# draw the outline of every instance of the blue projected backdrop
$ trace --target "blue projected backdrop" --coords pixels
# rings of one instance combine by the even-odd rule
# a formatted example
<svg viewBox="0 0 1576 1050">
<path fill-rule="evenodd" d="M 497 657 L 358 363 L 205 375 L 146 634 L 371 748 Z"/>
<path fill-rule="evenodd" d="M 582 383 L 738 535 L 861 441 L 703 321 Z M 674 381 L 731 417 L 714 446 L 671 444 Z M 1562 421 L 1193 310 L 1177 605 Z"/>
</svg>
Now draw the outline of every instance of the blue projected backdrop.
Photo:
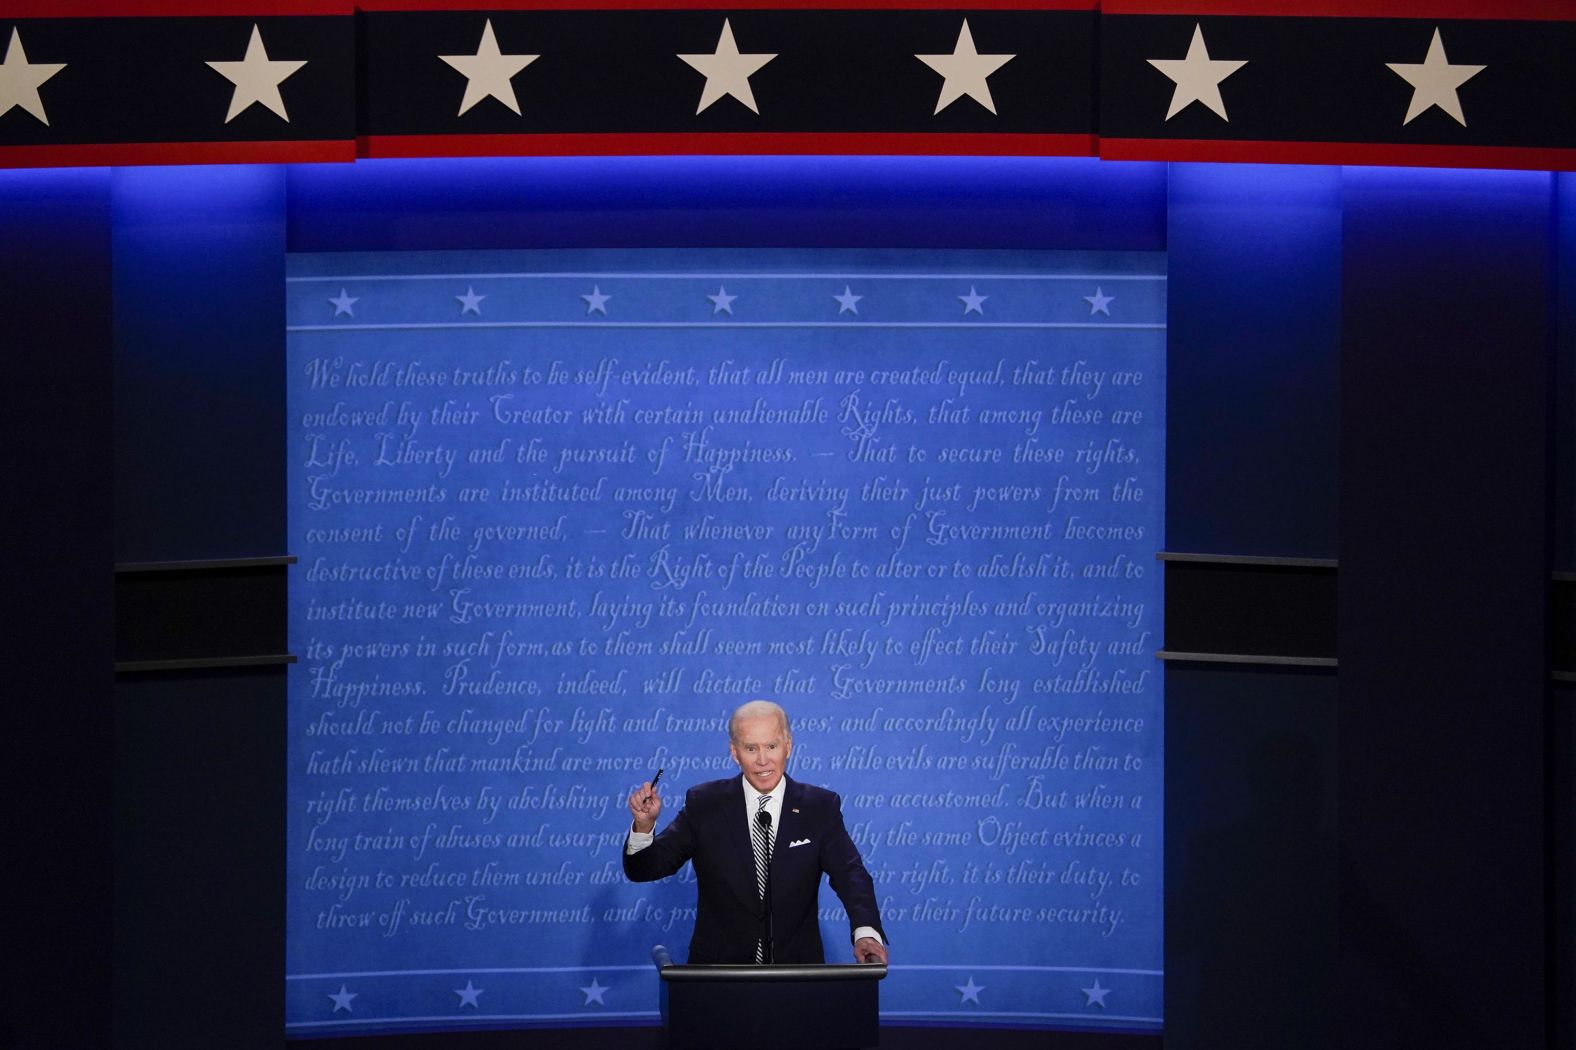
<svg viewBox="0 0 1576 1050">
<path fill-rule="evenodd" d="M 646 252 L 301 255 L 290 259 L 288 301 L 291 617 L 289 856 L 287 1024 L 296 1033 L 656 1020 L 658 993 L 648 949 L 663 942 L 683 958 L 696 903 L 690 869 L 660 884 L 626 884 L 620 866 L 628 792 L 661 767 L 669 820 L 689 786 L 737 772 L 726 751 L 726 715 L 748 698 L 776 698 L 795 718 L 792 776 L 833 788 L 877 886 L 895 963 L 881 995 L 888 1021 L 1147 1028 L 1161 1023 L 1161 696 L 1158 670 L 1164 419 L 1164 256 L 1124 253 Z M 830 962 L 850 962 L 846 921 L 828 888 L 821 918 Z"/>
</svg>

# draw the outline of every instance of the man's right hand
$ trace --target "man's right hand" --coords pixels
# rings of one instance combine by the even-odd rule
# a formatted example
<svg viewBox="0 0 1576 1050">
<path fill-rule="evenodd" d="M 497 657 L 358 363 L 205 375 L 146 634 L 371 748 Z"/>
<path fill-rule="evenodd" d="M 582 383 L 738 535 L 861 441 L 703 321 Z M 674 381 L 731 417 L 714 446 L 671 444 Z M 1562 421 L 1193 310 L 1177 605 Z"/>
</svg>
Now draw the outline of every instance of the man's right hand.
<svg viewBox="0 0 1576 1050">
<path fill-rule="evenodd" d="M 628 806 L 633 818 L 633 830 L 638 833 L 647 834 L 652 832 L 662 808 L 661 798 L 655 792 L 652 782 L 645 782 L 633 792 L 628 801 Z"/>
</svg>

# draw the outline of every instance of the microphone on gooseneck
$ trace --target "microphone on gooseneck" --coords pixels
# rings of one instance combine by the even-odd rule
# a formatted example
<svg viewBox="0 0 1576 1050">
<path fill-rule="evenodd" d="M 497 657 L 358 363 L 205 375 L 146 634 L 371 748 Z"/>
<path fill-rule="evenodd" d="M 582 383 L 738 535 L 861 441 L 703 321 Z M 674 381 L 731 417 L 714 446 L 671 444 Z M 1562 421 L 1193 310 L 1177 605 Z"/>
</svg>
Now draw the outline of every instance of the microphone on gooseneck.
<svg viewBox="0 0 1576 1050">
<path fill-rule="evenodd" d="M 771 815 L 763 809 L 757 813 L 756 822 L 765 833 L 768 850 L 766 861 L 766 876 L 763 897 L 763 962 L 769 964 L 773 962 L 772 927 L 772 886 L 771 863 L 772 821 Z"/>
</svg>

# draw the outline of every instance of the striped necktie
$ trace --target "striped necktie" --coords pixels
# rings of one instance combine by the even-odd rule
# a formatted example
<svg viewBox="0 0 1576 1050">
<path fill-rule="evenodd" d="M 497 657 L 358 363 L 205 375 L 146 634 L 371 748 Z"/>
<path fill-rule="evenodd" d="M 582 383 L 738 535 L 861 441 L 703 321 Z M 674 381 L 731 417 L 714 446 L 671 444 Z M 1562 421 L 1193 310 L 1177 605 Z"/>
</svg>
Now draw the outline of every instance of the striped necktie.
<svg viewBox="0 0 1576 1050">
<path fill-rule="evenodd" d="M 767 876 L 772 850 L 772 841 L 767 829 L 760 820 L 760 815 L 766 813 L 766 807 L 770 801 L 771 795 L 761 795 L 758 800 L 758 809 L 752 832 L 754 858 L 757 878 L 758 894 L 764 902 Z M 764 963 L 765 953 L 764 941 L 758 940 L 755 953 L 755 962 Z"/>
</svg>

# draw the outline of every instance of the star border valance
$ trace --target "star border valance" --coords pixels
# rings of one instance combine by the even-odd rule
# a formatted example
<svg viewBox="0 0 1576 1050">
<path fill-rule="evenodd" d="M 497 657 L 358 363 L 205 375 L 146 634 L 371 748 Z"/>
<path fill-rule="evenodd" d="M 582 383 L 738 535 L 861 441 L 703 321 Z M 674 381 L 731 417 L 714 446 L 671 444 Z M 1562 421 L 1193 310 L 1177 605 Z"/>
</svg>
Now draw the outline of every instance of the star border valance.
<svg viewBox="0 0 1576 1050">
<path fill-rule="evenodd" d="M 1576 105 L 1571 105 L 1567 71 L 1576 68 L 1576 25 L 1568 4 L 1536 0 L 1404 0 L 1379 6 L 1346 0 L 1307 3 L 1157 0 L 822 0 L 745 4 L 705 0 L 545 0 L 485 5 L 439 0 L 260 0 L 256 3 L 100 0 L 14 0 L 0 24 L 0 167 L 355 160 L 359 157 L 514 155 L 725 154 L 1001 155 L 1553 169 L 1576 169 Z"/>
</svg>

